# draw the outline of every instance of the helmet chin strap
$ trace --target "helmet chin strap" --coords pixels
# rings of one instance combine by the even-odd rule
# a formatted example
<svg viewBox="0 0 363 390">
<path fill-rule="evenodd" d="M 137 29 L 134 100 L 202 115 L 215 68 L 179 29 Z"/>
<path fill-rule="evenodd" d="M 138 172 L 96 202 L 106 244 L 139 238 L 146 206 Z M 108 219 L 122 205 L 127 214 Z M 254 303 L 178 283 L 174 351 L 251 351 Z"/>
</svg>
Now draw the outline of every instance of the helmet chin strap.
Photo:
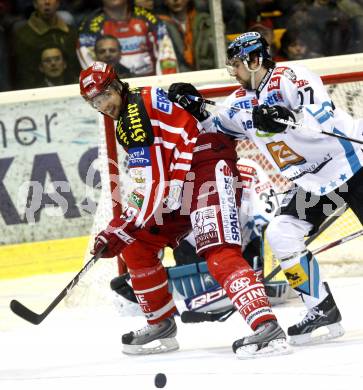
<svg viewBox="0 0 363 390">
<path fill-rule="evenodd" d="M 261 69 L 263 60 L 263 57 L 260 55 L 258 58 L 258 66 L 256 69 L 252 69 L 249 67 L 247 59 L 243 60 L 243 63 L 246 68 L 251 74 L 251 86 L 252 90 L 256 90 L 256 83 L 255 78 L 256 72 L 257 72 Z"/>
</svg>

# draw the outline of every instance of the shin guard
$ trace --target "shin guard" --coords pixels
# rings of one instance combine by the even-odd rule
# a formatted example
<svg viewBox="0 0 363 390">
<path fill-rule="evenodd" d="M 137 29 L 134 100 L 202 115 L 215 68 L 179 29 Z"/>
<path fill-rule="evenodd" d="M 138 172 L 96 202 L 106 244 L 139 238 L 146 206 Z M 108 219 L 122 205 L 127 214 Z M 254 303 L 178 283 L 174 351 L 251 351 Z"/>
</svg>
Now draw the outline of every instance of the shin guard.
<svg viewBox="0 0 363 390">
<path fill-rule="evenodd" d="M 167 273 L 163 266 L 160 263 L 155 266 L 133 270 L 129 270 L 135 295 L 142 310 L 149 324 L 154 324 L 159 322 L 168 317 L 176 311 L 176 308 L 172 296 L 168 290 L 168 284 Z"/>
</svg>

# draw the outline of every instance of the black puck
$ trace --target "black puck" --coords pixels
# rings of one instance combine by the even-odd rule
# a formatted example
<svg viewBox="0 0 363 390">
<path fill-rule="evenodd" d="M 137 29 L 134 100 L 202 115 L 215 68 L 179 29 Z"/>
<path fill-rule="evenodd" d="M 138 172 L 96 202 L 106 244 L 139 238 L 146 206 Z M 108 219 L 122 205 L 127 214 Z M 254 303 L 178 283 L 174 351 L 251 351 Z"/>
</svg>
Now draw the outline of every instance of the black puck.
<svg viewBox="0 0 363 390">
<path fill-rule="evenodd" d="M 157 373 L 159 374 L 156 374 L 154 381 L 156 387 L 159 388 L 163 388 L 166 384 L 167 380 L 166 375 L 162 373 Z"/>
</svg>

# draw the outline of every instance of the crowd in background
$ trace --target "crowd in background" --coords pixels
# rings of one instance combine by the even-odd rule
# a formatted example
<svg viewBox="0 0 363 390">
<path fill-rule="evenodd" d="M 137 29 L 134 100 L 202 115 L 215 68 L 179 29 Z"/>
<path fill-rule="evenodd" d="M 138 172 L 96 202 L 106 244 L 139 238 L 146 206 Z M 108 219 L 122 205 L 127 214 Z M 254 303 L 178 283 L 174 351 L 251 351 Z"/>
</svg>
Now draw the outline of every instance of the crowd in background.
<svg viewBox="0 0 363 390">
<path fill-rule="evenodd" d="M 0 0 L 0 91 L 70 84 L 77 82 L 80 69 L 88 66 L 97 59 L 114 65 L 120 77 L 124 78 L 209 69 L 215 68 L 213 27 L 208 0 Z M 274 61 L 283 61 L 363 52 L 363 0 L 222 0 L 223 20 L 225 27 L 226 43 L 245 31 L 258 31 L 266 38 L 270 45 Z"/>
</svg>

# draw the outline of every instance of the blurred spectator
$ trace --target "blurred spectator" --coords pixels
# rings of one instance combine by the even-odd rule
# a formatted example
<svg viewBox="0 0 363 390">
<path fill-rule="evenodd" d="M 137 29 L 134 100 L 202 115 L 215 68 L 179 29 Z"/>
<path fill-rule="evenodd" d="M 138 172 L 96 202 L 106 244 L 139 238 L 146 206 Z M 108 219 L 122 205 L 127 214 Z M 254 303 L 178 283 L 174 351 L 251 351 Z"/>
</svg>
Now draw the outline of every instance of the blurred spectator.
<svg viewBox="0 0 363 390">
<path fill-rule="evenodd" d="M 154 12 L 154 0 L 135 0 L 135 4 L 136 6 L 144 8 L 149 11 Z"/>
<path fill-rule="evenodd" d="M 221 1 L 224 26 L 225 26 L 225 35 L 235 34 L 239 34 L 243 33 L 246 29 L 245 4 L 245 0 L 225 0 Z M 195 7 L 197 11 L 207 13 L 211 15 L 209 7 L 209 0 L 194 0 Z"/>
<path fill-rule="evenodd" d="M 274 41 L 274 33 L 273 29 L 262 24 L 257 23 L 251 26 L 248 30 L 249 31 L 254 31 L 260 33 L 262 37 L 264 37 L 267 42 L 269 46 L 270 55 L 271 55 L 273 59 L 276 55 L 277 51 Z"/>
<path fill-rule="evenodd" d="M 274 59 L 276 61 L 301 60 L 301 59 L 314 58 L 319 56 L 319 54 L 311 51 L 305 43 L 302 37 L 302 33 L 295 30 L 286 30 L 281 39 L 281 47 L 277 55 Z"/>
<path fill-rule="evenodd" d="M 34 6 L 36 11 L 32 13 L 26 24 L 18 28 L 14 33 L 15 78 L 17 88 L 31 88 L 36 86 L 37 81 L 35 75 L 38 75 L 38 58 L 40 58 L 40 49 L 45 46 L 54 45 L 61 47 L 67 57 L 69 69 L 73 73 L 78 73 L 79 69 L 75 52 L 77 34 L 75 29 L 65 23 L 62 19 L 57 16 L 57 12 L 59 5 L 59 0 L 34 0 Z"/>
<path fill-rule="evenodd" d="M 341 11 L 337 6 L 335 0 L 315 0 L 310 4 L 307 3 L 299 8 L 289 19 L 287 27 L 288 30 L 298 30 L 303 33 L 301 38 L 309 49 L 314 48 L 313 50 L 320 56 L 326 56 L 344 54 L 348 52 L 351 45 L 352 33 L 352 29 L 349 23 L 349 19 L 348 15 Z"/>
<path fill-rule="evenodd" d="M 0 65 L 1 63 L 0 72 L 0 92 L 5 91 L 10 89 L 9 74 L 9 60 L 7 40 L 6 27 L 5 15 L 10 11 L 10 5 L 8 1 L 1 1 L 0 4 Z"/>
<path fill-rule="evenodd" d="M 120 79 L 133 77 L 136 76 L 132 74 L 129 69 L 124 66 L 120 63 L 122 53 L 121 52 L 121 47 L 118 39 L 113 36 L 109 35 L 105 35 L 97 38 L 95 45 L 95 50 L 96 60 L 101 61 L 113 66 L 117 74 Z"/>
<path fill-rule="evenodd" d="M 64 53 L 60 47 L 52 46 L 44 48 L 41 52 L 39 70 L 42 76 L 38 85 L 38 87 L 44 87 L 64 85 L 69 84 L 76 83 L 78 79 L 78 75 L 71 75 L 67 70 L 67 64 Z"/>
<path fill-rule="evenodd" d="M 160 21 L 151 13 L 143 8 L 133 6 L 133 0 L 102 0 L 103 5 L 102 9 L 98 9 L 84 19 L 80 27 L 78 56 L 82 67 L 86 68 L 95 61 L 94 46 L 97 38 L 101 35 L 113 35 L 119 40 L 121 47 L 121 64 L 138 76 L 174 73 L 177 71 L 177 67 L 176 58 L 172 42 L 167 32 L 165 24 Z"/>
<path fill-rule="evenodd" d="M 353 53 L 363 52 L 363 0 L 337 0 L 337 4 L 338 8 L 349 16 L 351 20 L 352 32 L 352 36 L 351 47 L 349 51 Z"/>
<path fill-rule="evenodd" d="M 243 33 L 246 29 L 246 16 L 245 5 L 244 1 L 240 0 L 223 0 L 222 3 L 223 20 L 225 25 L 225 34 L 239 34 Z"/>
<path fill-rule="evenodd" d="M 172 39 L 178 62 L 180 72 L 205 69 L 211 69 L 215 67 L 214 58 L 213 33 L 211 25 L 211 19 L 208 13 L 202 12 L 198 12 L 195 7 L 193 0 L 164 0 L 163 4 L 164 6 L 161 10 L 158 16 L 167 26 L 168 31 Z"/>
<path fill-rule="evenodd" d="M 79 26 L 84 17 L 95 10 L 95 9 L 99 8 L 102 4 L 101 0 L 61 0 L 61 5 L 59 9 L 68 11 L 72 15 L 74 19 L 74 25 Z"/>
</svg>

